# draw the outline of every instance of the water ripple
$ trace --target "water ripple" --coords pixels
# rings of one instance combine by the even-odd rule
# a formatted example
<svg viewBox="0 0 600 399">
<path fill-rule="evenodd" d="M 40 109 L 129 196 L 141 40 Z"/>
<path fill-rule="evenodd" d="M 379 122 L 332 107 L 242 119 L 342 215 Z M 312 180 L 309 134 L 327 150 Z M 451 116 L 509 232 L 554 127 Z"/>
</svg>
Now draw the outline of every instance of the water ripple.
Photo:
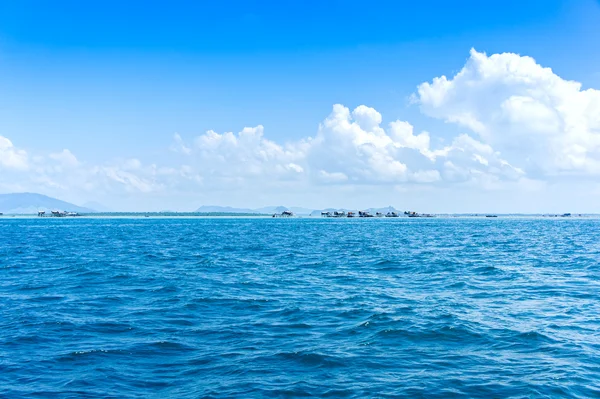
<svg viewBox="0 0 600 399">
<path fill-rule="evenodd" d="M 503 219 L 355 220 L 288 219 L 80 219 L 13 219 L 0 221 L 0 374 L 0 397 L 227 398 L 231 397 L 270 398 L 309 397 L 352 398 L 540 397 L 581 398 L 600 397 L 600 220 Z"/>
</svg>

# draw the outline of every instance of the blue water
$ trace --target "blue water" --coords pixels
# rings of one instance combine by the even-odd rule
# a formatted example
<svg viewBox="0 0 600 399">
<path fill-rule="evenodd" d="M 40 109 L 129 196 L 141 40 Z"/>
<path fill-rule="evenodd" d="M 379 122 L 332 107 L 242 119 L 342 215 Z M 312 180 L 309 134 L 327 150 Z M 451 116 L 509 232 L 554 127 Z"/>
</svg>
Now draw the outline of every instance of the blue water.
<svg viewBox="0 0 600 399">
<path fill-rule="evenodd" d="M 38 397 L 59 398 L 100 397 L 125 398 L 272 398 L 299 397 L 362 398 L 530 397 L 587 398 L 600 396 L 600 220 L 553 219 L 233 219 L 46 219 L 0 219 L 0 398 Z"/>
</svg>

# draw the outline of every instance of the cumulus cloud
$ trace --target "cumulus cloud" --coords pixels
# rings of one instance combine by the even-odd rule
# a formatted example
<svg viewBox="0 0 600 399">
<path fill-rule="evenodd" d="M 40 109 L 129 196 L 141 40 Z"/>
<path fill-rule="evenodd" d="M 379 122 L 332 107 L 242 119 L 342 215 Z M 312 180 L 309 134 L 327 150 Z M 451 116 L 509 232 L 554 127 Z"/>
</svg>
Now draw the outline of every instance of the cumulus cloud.
<svg viewBox="0 0 600 399">
<path fill-rule="evenodd" d="M 303 156 L 303 144 L 299 142 L 288 145 L 279 144 L 264 137 L 264 127 L 260 125 L 255 127 L 247 127 L 236 134 L 229 132 L 220 134 L 211 130 L 195 139 L 193 153 L 196 164 L 205 178 L 220 179 L 248 179 L 253 180 L 284 179 L 294 179 L 305 172 L 301 163 Z"/>
<path fill-rule="evenodd" d="M 359 184 L 370 183 L 396 183 L 415 180 L 415 172 L 422 173 L 422 168 L 427 169 L 433 165 L 427 158 L 429 150 L 429 138 L 426 132 L 415 136 L 411 125 L 406 122 L 398 121 L 391 123 L 387 131 L 382 126 L 382 115 L 374 109 L 363 105 L 355 108 L 352 112 L 346 106 L 335 104 L 331 113 L 320 125 L 316 137 L 307 142 L 304 155 L 308 170 L 313 171 L 312 176 L 327 182 L 331 182 L 331 176 L 338 176 L 337 180 L 342 181 L 341 176 L 346 176 L 347 181 Z M 411 152 L 415 163 L 407 164 L 410 157 L 406 156 L 406 149 Z"/>
<path fill-rule="evenodd" d="M 489 186 L 488 182 L 513 181 L 518 180 L 524 177 L 525 173 L 522 169 L 513 166 L 501 157 L 499 152 L 495 151 L 492 147 L 477 140 L 465 134 L 461 134 L 453 140 L 451 145 L 435 152 L 439 159 L 444 164 L 440 169 L 443 179 L 448 182 L 460 182 L 481 183 L 482 186 Z"/>
<path fill-rule="evenodd" d="M 500 157 L 491 147 L 465 135 L 456 138 L 452 145 L 436 149 L 431 148 L 429 132 L 414 133 L 414 128 L 409 122 L 397 120 L 384 125 L 382 115 L 374 109 L 361 104 L 352 111 L 341 104 L 336 104 L 327 118 L 320 124 L 315 136 L 308 136 L 301 140 L 280 144 L 266 138 L 263 126 L 248 127 L 236 134 L 232 132 L 220 133 L 211 130 L 196 138 L 193 145 L 182 142 L 180 137 L 176 137 L 174 146 L 190 148 L 189 154 L 194 166 L 201 174 L 205 183 L 223 184 L 245 180 L 274 181 L 302 180 L 307 184 L 396 184 L 409 183 L 428 184 L 444 181 L 470 180 L 475 176 L 491 174 L 500 179 L 515 179 L 521 172 Z"/>
<path fill-rule="evenodd" d="M 178 156 L 163 157 L 163 165 L 145 163 L 138 159 L 110 160 L 98 165 L 89 165 L 67 149 L 47 154 L 31 154 L 14 146 L 8 138 L 0 136 L 0 187 L 5 190 L 49 188 L 60 190 L 83 190 L 89 193 L 151 193 L 208 192 L 245 189 L 255 193 L 276 192 L 287 190 L 322 190 L 370 186 L 380 191 L 392 186 L 394 192 L 407 192 L 407 187 L 424 192 L 430 188 L 469 187 L 477 189 L 495 189 L 510 187 L 515 190 L 542 190 L 555 175 L 597 176 L 600 172 L 600 91 L 592 89 L 583 90 L 580 83 L 563 79 L 531 58 L 508 53 L 488 56 L 473 50 L 461 71 L 449 78 L 442 76 L 419 85 L 413 98 L 424 114 L 459 126 L 464 131 L 448 139 L 446 132 L 424 131 L 403 120 L 388 121 L 375 109 L 362 104 L 352 109 L 336 103 L 314 131 L 295 141 L 279 142 L 269 138 L 263 126 L 245 127 L 236 133 L 208 131 L 187 142 L 178 134 L 174 134 L 169 149 Z"/>
<path fill-rule="evenodd" d="M 3 157 L 3 163 L 12 167 L 32 168 L 28 181 L 34 187 L 60 190 L 77 190 L 108 195 L 122 193 L 149 193 L 203 190 L 235 190 L 242 186 L 255 188 L 266 187 L 309 187 L 332 185 L 360 185 L 439 184 L 461 182 L 494 181 L 517 179 L 523 172 L 511 165 L 489 146 L 466 135 L 459 136 L 449 146 L 432 149 L 429 132 L 416 133 L 410 123 L 398 120 L 384 125 L 382 115 L 374 109 L 363 105 L 352 110 L 337 103 L 319 126 L 314 136 L 282 144 L 266 138 L 263 126 L 247 127 L 236 134 L 232 132 L 218 133 L 211 130 L 197 137 L 189 144 L 176 134 L 171 149 L 187 155 L 183 165 L 179 156 L 175 165 L 145 164 L 136 158 L 91 165 L 83 163 L 69 150 L 28 158 L 26 153 L 17 149 L 6 139 L 1 149 L 11 157 Z"/>
<path fill-rule="evenodd" d="M 28 160 L 28 156 L 26 151 L 16 148 L 10 140 L 6 137 L 0 136 L 0 167 L 7 169 L 22 170 L 27 170 L 29 166 Z"/>
<path fill-rule="evenodd" d="M 593 89 L 582 90 L 581 83 L 562 79 L 549 68 L 541 67 L 533 58 L 510 53 L 487 55 L 471 49 L 470 58 L 460 72 L 451 78 L 441 76 L 419 86 L 416 99 L 425 114 L 465 127 L 477 135 L 481 140 L 530 173 L 538 176 L 564 174 L 596 175 L 600 173 L 600 91 Z"/>
</svg>

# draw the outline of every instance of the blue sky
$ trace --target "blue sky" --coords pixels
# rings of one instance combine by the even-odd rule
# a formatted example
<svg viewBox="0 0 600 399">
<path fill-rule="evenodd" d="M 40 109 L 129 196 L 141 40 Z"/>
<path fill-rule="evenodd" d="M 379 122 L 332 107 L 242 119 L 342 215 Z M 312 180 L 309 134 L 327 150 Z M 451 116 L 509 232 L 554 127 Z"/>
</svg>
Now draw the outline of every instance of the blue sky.
<svg viewBox="0 0 600 399">
<path fill-rule="evenodd" d="M 204 152 L 192 144 L 207 131 L 239 133 L 245 127 L 264 126 L 264 137 L 282 146 L 318 136 L 319 126 L 332 112 L 333 104 L 342 104 L 352 110 L 363 104 L 382 114 L 382 127 L 395 120 L 409 121 L 416 133 L 425 130 L 431 134 L 431 150 L 442 148 L 464 132 L 487 144 L 493 143 L 463 123 L 455 123 L 450 111 L 431 110 L 414 96 L 419 85 L 444 75 L 450 78 L 467 65 L 471 48 L 488 55 L 508 52 L 530 57 L 562 79 L 580 82 L 583 89 L 600 87 L 600 52 L 595 51 L 600 33 L 600 4 L 594 0 L 568 1 L 376 1 L 368 2 L 338 1 L 272 2 L 266 1 L 176 2 L 57 2 L 24 0 L 0 2 L 0 135 L 11 141 L 11 149 L 26 152 L 29 166 L 14 173 L 6 166 L 0 173 L 0 190 L 6 192 L 21 189 L 46 193 L 78 202 L 100 200 L 113 208 L 190 209 L 209 203 L 258 206 L 282 203 L 312 207 L 381 205 L 365 194 L 353 195 L 350 202 L 345 190 L 372 191 L 368 183 L 340 185 L 335 191 L 321 189 L 318 183 L 305 181 L 302 194 L 290 192 L 286 178 L 278 189 L 270 175 L 267 182 L 244 180 L 239 191 L 226 191 L 232 180 L 207 182 L 218 174 L 215 161 L 199 160 Z M 127 188 L 119 171 L 113 181 L 125 187 L 111 187 L 105 175 L 102 182 L 92 181 L 102 168 L 117 168 L 134 160 L 143 166 L 176 169 L 184 167 L 202 183 L 159 181 L 141 173 L 130 179 L 152 180 L 160 190 Z M 383 203 L 420 205 L 441 211 L 463 211 L 461 203 L 443 204 L 422 193 L 439 187 L 431 184 L 415 185 L 405 176 L 382 183 L 373 188 Z M 60 176 L 56 170 L 40 172 L 42 160 L 67 149 L 77 160 L 70 169 L 81 169 L 86 176 Z M 526 170 L 515 154 L 507 158 L 530 179 L 557 185 L 561 179 L 550 177 L 573 172 L 564 166 L 552 171 L 537 164 Z M 346 174 L 345 165 L 362 168 L 352 160 L 337 163 L 336 170 L 297 163 L 307 173 Z M 173 136 L 175 132 L 194 154 L 173 151 Z M 512 196 L 507 190 L 494 206 L 500 210 L 522 210 L 505 205 L 504 199 Z M 460 200 L 467 189 L 451 184 L 443 186 Z M 249 155 L 229 153 L 224 162 L 229 165 Z M 574 198 L 565 198 L 547 208 L 567 206 Z M 595 180 L 587 169 L 576 178 Z M 226 173 L 228 179 L 241 178 L 233 169 Z M 486 189 L 470 187 L 486 199 Z M 591 203 L 581 205 L 588 210 L 596 210 Z M 25 185 L 25 175 L 32 181 Z"/>
</svg>

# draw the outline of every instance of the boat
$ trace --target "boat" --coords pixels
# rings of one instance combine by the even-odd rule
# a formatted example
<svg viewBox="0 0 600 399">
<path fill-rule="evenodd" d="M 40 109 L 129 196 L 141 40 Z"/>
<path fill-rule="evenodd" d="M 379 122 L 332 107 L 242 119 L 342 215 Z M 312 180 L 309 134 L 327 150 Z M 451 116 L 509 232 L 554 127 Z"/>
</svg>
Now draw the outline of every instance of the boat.
<svg viewBox="0 0 600 399">
<path fill-rule="evenodd" d="M 376 215 L 374 216 L 379 217 L 384 217 L 384 214 L 380 212 L 376 212 Z"/>
<path fill-rule="evenodd" d="M 389 212 L 384 216 L 387 217 L 399 217 L 398 213 L 394 212 Z"/>
<path fill-rule="evenodd" d="M 498 216 L 496 215 L 486 215 L 486 218 L 495 218 Z"/>
<path fill-rule="evenodd" d="M 353 212 L 348 212 L 347 215 L 348 219 L 349 218 L 355 217 L 355 213 Z"/>
<path fill-rule="evenodd" d="M 359 217 L 365 218 L 369 218 L 374 216 L 373 215 L 366 211 L 359 211 Z"/>
</svg>

